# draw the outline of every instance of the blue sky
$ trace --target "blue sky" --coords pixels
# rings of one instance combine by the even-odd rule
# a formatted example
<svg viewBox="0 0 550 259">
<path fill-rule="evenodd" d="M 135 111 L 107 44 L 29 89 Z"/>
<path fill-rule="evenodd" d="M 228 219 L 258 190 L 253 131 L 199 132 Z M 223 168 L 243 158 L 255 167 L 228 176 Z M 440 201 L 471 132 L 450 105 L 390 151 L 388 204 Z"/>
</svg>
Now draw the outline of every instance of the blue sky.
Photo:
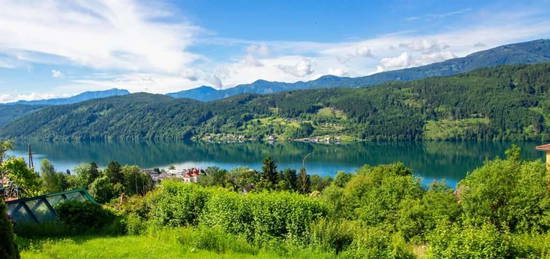
<svg viewBox="0 0 550 259">
<path fill-rule="evenodd" d="M 48 1 L 30 0 L 15 1 L 0 0 L 0 102 L 66 96 L 89 90 L 102 90 L 116 87 L 138 92 L 166 93 L 207 85 L 224 88 L 261 79 L 289 82 L 314 79 L 327 74 L 343 76 L 361 76 L 378 72 L 422 65 L 462 56 L 477 51 L 509 43 L 542 38 L 550 38 L 550 1 L 432 1 L 286 0 L 235 0 L 229 1 L 195 0 L 151 1 L 129 0 Z"/>
</svg>

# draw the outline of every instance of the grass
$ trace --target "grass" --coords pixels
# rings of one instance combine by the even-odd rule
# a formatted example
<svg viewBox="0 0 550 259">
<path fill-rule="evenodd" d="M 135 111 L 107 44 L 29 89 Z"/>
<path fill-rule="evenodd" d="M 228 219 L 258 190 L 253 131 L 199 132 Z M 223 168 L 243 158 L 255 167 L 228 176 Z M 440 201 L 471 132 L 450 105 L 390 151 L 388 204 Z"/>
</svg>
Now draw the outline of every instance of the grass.
<svg viewBox="0 0 550 259">
<path fill-rule="evenodd" d="M 78 259 L 97 258 L 290 258 L 330 258 L 330 255 L 308 250 L 302 250 L 289 252 L 285 255 L 280 255 L 270 251 L 257 249 L 237 239 L 227 236 L 220 236 L 211 232 L 209 238 L 201 237 L 198 231 L 186 228 L 161 230 L 155 233 L 140 235 L 112 236 L 83 236 L 54 239 L 31 239 L 17 238 L 21 252 L 21 258 L 46 259 L 80 258 Z"/>
</svg>

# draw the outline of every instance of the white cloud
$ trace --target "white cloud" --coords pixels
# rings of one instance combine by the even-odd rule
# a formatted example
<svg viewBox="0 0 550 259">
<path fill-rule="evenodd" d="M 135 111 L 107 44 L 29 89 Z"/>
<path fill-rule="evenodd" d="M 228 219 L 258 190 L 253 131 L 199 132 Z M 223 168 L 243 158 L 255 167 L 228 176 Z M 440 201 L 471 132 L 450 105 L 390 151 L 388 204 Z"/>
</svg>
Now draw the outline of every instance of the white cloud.
<svg viewBox="0 0 550 259">
<path fill-rule="evenodd" d="M 305 58 L 300 60 L 295 64 L 291 65 L 284 65 L 282 64 L 277 66 L 281 69 L 281 70 L 296 77 L 297 77 L 301 78 L 305 76 L 310 75 L 313 73 L 312 63 L 311 60 Z"/>
<path fill-rule="evenodd" d="M 155 11 L 152 7 L 147 9 L 133 0 L 122 0 L 64 1 L 60 0 L 42 1 L 20 1 L 0 0 L 0 47 L 0 51 L 29 62 L 54 62 L 67 63 L 102 69 L 120 69 L 134 71 L 148 71 L 175 72 L 199 57 L 184 50 L 192 43 L 192 37 L 198 29 L 183 22 L 177 23 L 154 22 L 158 18 L 163 18 L 168 13 Z"/>
<path fill-rule="evenodd" d="M 288 82 L 314 79 L 327 74 L 343 76 L 362 76 L 378 72 L 428 64 L 466 55 L 479 50 L 509 43 L 550 36 L 550 21 L 538 18 L 541 13 L 516 11 L 511 15 L 504 13 L 490 13 L 477 16 L 469 10 L 465 10 L 477 24 L 446 28 L 445 32 L 416 33 L 410 31 L 383 35 L 361 40 L 337 42 L 289 41 L 255 41 L 251 40 L 207 38 L 202 35 L 203 30 L 173 15 L 167 7 L 145 6 L 146 2 L 135 0 L 92 0 L 88 1 L 38 0 L 20 1 L 0 0 L 0 67 L 16 69 L 31 63 L 53 64 L 61 70 L 51 70 L 52 77 L 63 76 L 64 66 L 89 67 L 90 74 L 71 75 L 71 82 L 45 90 L 55 93 L 76 93 L 86 90 L 101 90 L 115 87 L 128 89 L 133 92 L 143 91 L 162 93 L 178 91 L 202 85 L 211 85 L 218 88 L 225 88 L 261 79 Z M 241 51 L 224 60 L 218 60 L 193 53 L 188 47 L 202 44 L 236 47 Z M 459 13 L 448 13 L 423 17 L 420 19 L 432 19 L 451 16 Z M 0 101 L 17 97 L 3 93 Z"/>
<path fill-rule="evenodd" d="M 9 94 L 0 94 L 0 103 L 6 103 L 13 102 L 21 100 L 31 101 L 32 100 L 37 100 L 55 98 L 63 97 L 67 97 L 70 95 L 64 94 L 58 94 L 44 93 L 40 93 L 32 92 L 34 93 L 24 94 L 19 94 L 15 95 Z"/>
<path fill-rule="evenodd" d="M 64 75 L 61 71 L 57 70 L 51 70 L 51 74 L 53 78 L 62 78 Z"/>
</svg>

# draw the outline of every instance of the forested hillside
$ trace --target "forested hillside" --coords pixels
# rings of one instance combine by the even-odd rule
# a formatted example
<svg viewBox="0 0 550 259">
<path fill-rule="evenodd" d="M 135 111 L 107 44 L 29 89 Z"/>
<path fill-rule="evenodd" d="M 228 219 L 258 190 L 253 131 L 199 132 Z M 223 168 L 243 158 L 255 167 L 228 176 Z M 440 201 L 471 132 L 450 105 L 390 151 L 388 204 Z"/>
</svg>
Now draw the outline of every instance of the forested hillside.
<svg viewBox="0 0 550 259">
<path fill-rule="evenodd" d="M 31 112 L 41 108 L 45 106 L 41 105 L 33 105 L 13 104 L 0 104 L 0 127 L 18 118 Z"/>
<path fill-rule="evenodd" d="M 186 99 L 174 99 L 166 96 L 146 94 L 138 94 L 94 100 L 73 105 L 49 107 L 26 116 L 0 129 L 0 137 L 75 140 L 102 140 L 107 139 L 130 140 L 161 139 L 186 139 L 190 138 L 214 141 L 240 141 L 265 139 L 272 134 L 282 140 L 297 139 L 315 136 L 342 140 L 537 140 L 550 138 L 550 63 L 530 65 L 513 65 L 479 70 L 451 77 L 426 79 L 412 82 L 395 82 L 368 88 L 341 89 L 303 90 L 266 95 L 241 95 L 207 103 Z"/>
</svg>

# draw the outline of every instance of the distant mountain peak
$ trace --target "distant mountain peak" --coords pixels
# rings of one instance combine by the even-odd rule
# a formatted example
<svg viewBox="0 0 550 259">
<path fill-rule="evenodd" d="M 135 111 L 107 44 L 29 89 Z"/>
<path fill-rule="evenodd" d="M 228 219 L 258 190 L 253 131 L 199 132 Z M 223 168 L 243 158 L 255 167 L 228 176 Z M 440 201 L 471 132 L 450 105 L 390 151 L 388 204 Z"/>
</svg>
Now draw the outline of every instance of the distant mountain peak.
<svg viewBox="0 0 550 259">
<path fill-rule="evenodd" d="M 114 96 L 128 95 L 130 92 L 124 89 L 112 88 L 112 89 L 96 91 L 87 91 L 70 97 L 64 98 L 57 98 L 37 100 L 27 101 L 19 101 L 9 104 L 37 105 L 60 105 L 71 104 L 85 101 L 89 100 L 109 97 Z"/>
<path fill-rule="evenodd" d="M 333 75 L 325 75 L 313 80 L 304 82 L 300 81 L 292 83 L 268 81 L 263 79 L 256 80 L 252 83 L 238 85 L 234 87 L 221 90 L 210 91 L 203 93 L 196 88 L 168 95 L 176 98 L 190 98 L 203 101 L 208 101 L 220 99 L 241 94 L 266 94 L 284 91 L 303 89 L 338 88 L 345 87 L 362 87 L 374 85 L 392 81 L 409 81 L 432 77 L 448 76 L 471 71 L 476 69 L 511 64 L 530 64 L 535 63 L 550 62 L 550 39 L 540 39 L 531 41 L 505 45 L 473 53 L 461 58 L 455 58 L 423 66 L 383 72 L 361 77 L 341 77 Z"/>
</svg>

